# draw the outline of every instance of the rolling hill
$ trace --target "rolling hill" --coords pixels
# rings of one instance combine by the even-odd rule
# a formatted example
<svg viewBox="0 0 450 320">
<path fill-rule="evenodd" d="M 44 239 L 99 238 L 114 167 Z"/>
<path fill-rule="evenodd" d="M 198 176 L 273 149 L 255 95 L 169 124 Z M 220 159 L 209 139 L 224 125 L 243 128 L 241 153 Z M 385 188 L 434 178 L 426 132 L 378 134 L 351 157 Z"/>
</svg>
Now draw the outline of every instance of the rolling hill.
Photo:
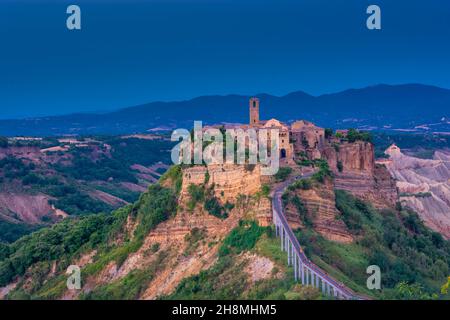
<svg viewBox="0 0 450 320">
<path fill-rule="evenodd" d="M 421 84 L 406 84 L 404 85 L 379 85 L 358 89 L 351 89 L 336 93 L 315 96 L 299 91 L 278 97 L 266 94 L 257 95 L 261 100 L 261 119 L 277 118 L 284 121 L 304 118 L 312 121 L 323 127 L 342 128 L 353 127 L 371 129 L 418 130 L 436 132 L 450 132 L 450 90 Z M 222 95 L 198 97 L 190 100 L 171 102 L 157 102 L 121 109 L 113 112 L 100 114 L 75 114 L 24 119 L 0 120 L 0 135 L 12 136 L 17 135 L 47 136 L 69 134 L 120 134 L 150 131 L 169 130 L 176 127 L 190 128 L 195 120 L 201 120 L 205 123 L 244 123 L 248 121 L 247 105 L 249 96 L 239 95 Z"/>
</svg>

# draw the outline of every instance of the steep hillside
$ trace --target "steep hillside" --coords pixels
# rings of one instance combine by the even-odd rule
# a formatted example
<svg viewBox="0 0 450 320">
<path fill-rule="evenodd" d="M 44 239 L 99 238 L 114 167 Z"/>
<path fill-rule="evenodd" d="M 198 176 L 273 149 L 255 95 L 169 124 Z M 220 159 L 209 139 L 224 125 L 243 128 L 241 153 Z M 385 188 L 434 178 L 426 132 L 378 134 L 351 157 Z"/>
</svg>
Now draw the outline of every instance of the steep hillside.
<svg viewBox="0 0 450 320">
<path fill-rule="evenodd" d="M 261 195 L 254 193 L 244 197 L 239 197 L 239 201 L 224 206 L 206 187 L 200 184 L 197 189 L 190 187 L 186 194 L 182 194 L 182 173 L 179 167 L 172 167 L 159 184 L 150 187 L 137 203 L 123 208 L 110 215 L 96 215 L 75 219 L 67 219 L 50 228 L 43 229 L 8 246 L 2 244 L 0 260 L 0 290 L 6 298 L 83 299 L 152 299 L 173 294 L 183 280 L 223 263 L 227 268 L 237 264 L 246 278 L 245 290 L 250 290 L 254 282 L 273 279 L 284 283 L 287 269 L 272 256 L 275 245 L 271 245 L 270 230 L 259 226 L 254 221 Z M 65 271 L 69 264 L 76 264 L 82 268 L 83 285 L 80 291 L 67 291 Z M 247 240 L 244 234 L 251 230 Z M 256 250 L 260 245 L 262 252 Z M 225 281 L 226 286 L 232 284 Z"/>
<path fill-rule="evenodd" d="M 297 229 L 296 234 L 307 255 L 320 267 L 355 291 L 377 298 L 386 299 L 430 299 L 439 297 L 440 288 L 445 282 L 450 270 L 450 242 L 444 240 L 440 234 L 433 232 L 426 228 L 414 212 L 407 210 L 403 210 L 399 212 L 392 210 L 377 210 L 367 203 L 355 198 L 344 191 L 336 190 L 336 208 L 340 211 L 336 218 L 340 223 L 344 223 L 345 229 L 355 241 L 351 242 L 333 241 L 323 235 L 320 223 L 316 219 L 313 212 L 306 207 L 301 215 L 303 223 L 301 227 Z M 370 265 L 380 266 L 382 290 L 378 291 L 368 290 L 366 286 L 367 275 L 366 268 Z M 301 203 L 309 201 L 302 191 L 298 199 Z M 415 292 L 410 296 L 406 296 L 405 292 Z M 322 188 L 316 185 L 313 189 Z"/>
<path fill-rule="evenodd" d="M 44 228 L 9 245 L 0 245 L 0 297 L 8 299 L 208 299 L 320 299 L 325 298 L 317 290 L 294 283 L 292 268 L 286 265 L 286 253 L 282 252 L 272 226 L 263 226 L 267 221 L 268 187 L 287 176 L 272 179 L 269 186 L 256 180 L 258 168 L 253 168 L 244 174 L 245 166 L 232 166 L 217 170 L 212 167 L 206 173 L 203 167 L 182 168 L 175 165 L 134 204 L 115 211 L 112 215 L 102 214 L 67 219 L 49 228 Z M 379 298 L 406 298 L 401 295 L 404 290 L 421 286 L 421 298 L 432 298 L 449 274 L 450 244 L 437 234 L 429 231 L 412 212 L 380 211 L 342 191 L 332 192 L 331 172 L 323 167 L 309 180 L 303 180 L 289 189 L 292 195 L 283 198 L 297 223 L 297 235 L 309 258 L 333 276 L 356 291 Z M 378 264 L 382 270 L 383 288 L 381 292 L 368 291 L 364 286 L 366 278 L 365 268 L 371 264 Z M 66 269 L 70 264 L 81 267 L 81 290 L 69 290 L 66 286 Z M 242 176 L 241 189 L 231 188 L 224 176 L 232 178 L 238 171 Z"/>
<path fill-rule="evenodd" d="M 401 151 L 397 146 L 393 145 L 386 150 L 389 160 L 383 162 L 396 179 L 400 194 L 400 199 L 403 205 L 409 207 L 418 213 L 427 226 L 443 234 L 446 238 L 450 238 L 450 153 L 444 150 L 435 152 L 434 159 L 421 159 L 405 155 Z"/>
</svg>

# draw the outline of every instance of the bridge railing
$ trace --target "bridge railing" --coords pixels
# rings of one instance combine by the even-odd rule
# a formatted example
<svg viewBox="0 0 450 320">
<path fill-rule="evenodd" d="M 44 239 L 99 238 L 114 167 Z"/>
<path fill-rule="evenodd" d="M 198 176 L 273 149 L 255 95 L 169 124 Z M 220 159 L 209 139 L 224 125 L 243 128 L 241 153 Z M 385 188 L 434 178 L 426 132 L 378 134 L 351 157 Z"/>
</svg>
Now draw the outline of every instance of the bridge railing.
<svg viewBox="0 0 450 320">
<path fill-rule="evenodd" d="M 288 252 L 288 265 L 293 265 L 295 281 L 300 281 L 302 285 L 310 285 L 321 290 L 323 294 L 334 297 L 338 299 L 356 299 L 358 300 L 365 299 L 358 296 L 345 286 L 334 279 L 327 274 L 307 258 L 297 238 L 289 225 L 283 210 L 281 195 L 289 184 L 290 180 L 281 186 L 274 194 L 272 203 L 273 221 L 275 225 L 276 233 L 281 239 L 281 249 Z"/>
</svg>

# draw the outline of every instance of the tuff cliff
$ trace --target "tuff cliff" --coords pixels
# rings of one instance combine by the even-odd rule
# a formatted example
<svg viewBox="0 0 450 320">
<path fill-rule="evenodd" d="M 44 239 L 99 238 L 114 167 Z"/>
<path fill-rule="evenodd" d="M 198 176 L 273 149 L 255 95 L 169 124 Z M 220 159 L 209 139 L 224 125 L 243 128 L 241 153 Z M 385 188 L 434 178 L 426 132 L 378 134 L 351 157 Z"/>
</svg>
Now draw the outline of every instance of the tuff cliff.
<svg viewBox="0 0 450 320">
<path fill-rule="evenodd" d="M 189 168 L 183 170 L 183 182 L 181 192 L 183 198 L 188 192 L 188 187 L 192 184 L 199 185 L 204 183 L 208 186 L 213 186 L 215 196 L 223 203 L 230 201 L 234 202 L 239 195 L 247 195 L 257 193 L 261 188 L 261 169 L 259 165 L 241 165 L 225 164 L 223 165 L 197 166 Z"/>
<path fill-rule="evenodd" d="M 298 188 L 294 191 L 291 191 L 290 198 L 286 207 L 286 215 L 289 223 L 294 230 L 307 224 L 324 237 L 329 240 L 344 243 L 351 243 L 353 238 L 341 218 L 341 214 L 337 209 L 335 195 L 331 179 L 326 179 L 323 184 L 313 183 L 309 188 Z M 297 195 L 298 199 L 294 199 Z"/>
<path fill-rule="evenodd" d="M 327 146 L 322 150 L 322 155 L 327 161 L 334 174 L 334 187 L 337 189 L 345 190 L 362 199 L 371 202 L 376 208 L 390 207 L 394 207 L 398 197 L 395 181 L 385 167 L 375 163 L 374 152 L 374 147 L 372 143 L 361 141 L 357 141 L 352 143 L 346 142 Z"/>
</svg>

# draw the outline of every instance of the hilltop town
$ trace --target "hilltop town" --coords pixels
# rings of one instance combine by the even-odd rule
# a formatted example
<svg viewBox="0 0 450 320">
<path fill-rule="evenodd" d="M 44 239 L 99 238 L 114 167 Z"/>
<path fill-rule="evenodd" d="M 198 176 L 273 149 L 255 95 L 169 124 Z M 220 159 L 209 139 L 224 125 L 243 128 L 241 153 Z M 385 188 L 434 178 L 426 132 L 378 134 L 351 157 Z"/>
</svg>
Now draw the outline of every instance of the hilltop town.
<svg viewBox="0 0 450 320">
<path fill-rule="evenodd" d="M 322 273 L 342 290 L 374 298 L 400 298 L 399 283 L 405 278 L 411 281 L 419 276 L 439 284 L 443 282 L 448 273 L 447 262 L 450 257 L 450 245 L 439 235 L 426 228 L 414 212 L 402 206 L 395 181 L 388 170 L 388 161 L 375 161 L 374 148 L 367 133 L 351 129 L 335 131 L 319 127 L 309 121 L 301 120 L 285 123 L 276 119 L 260 120 L 259 113 L 264 104 L 252 97 L 248 104 L 249 120 L 246 125 L 227 125 L 223 127 L 260 130 L 270 128 L 278 128 L 280 167 L 275 175 L 261 175 L 262 164 L 234 163 L 172 166 L 132 204 L 123 207 L 110 214 L 98 214 L 79 219 L 64 219 L 51 229 L 45 228 L 16 243 L 6 246 L 0 259 L 0 298 L 89 299 L 195 299 L 204 298 L 264 299 L 317 299 L 330 297 L 316 286 L 300 285 L 286 261 L 289 255 L 281 250 L 274 226 L 273 201 L 280 200 L 287 223 L 307 256 Z M 384 290 L 375 292 L 366 289 L 366 267 L 371 264 L 386 264 Z M 70 264 L 79 266 L 84 277 L 80 290 L 69 290 L 65 285 L 65 269 Z M 428 260 L 428 267 L 414 263 L 420 258 Z M 437 292 L 439 287 L 427 285 L 427 291 Z M 77 143 L 76 149 L 84 149 L 83 143 Z M 137 135 L 123 139 L 141 139 Z M 124 140 L 109 151 L 123 145 Z M 19 250 L 25 242 L 27 250 Z M 282 196 L 273 193 L 282 189 Z M 402 243 L 402 249 L 395 244 Z"/>
</svg>

